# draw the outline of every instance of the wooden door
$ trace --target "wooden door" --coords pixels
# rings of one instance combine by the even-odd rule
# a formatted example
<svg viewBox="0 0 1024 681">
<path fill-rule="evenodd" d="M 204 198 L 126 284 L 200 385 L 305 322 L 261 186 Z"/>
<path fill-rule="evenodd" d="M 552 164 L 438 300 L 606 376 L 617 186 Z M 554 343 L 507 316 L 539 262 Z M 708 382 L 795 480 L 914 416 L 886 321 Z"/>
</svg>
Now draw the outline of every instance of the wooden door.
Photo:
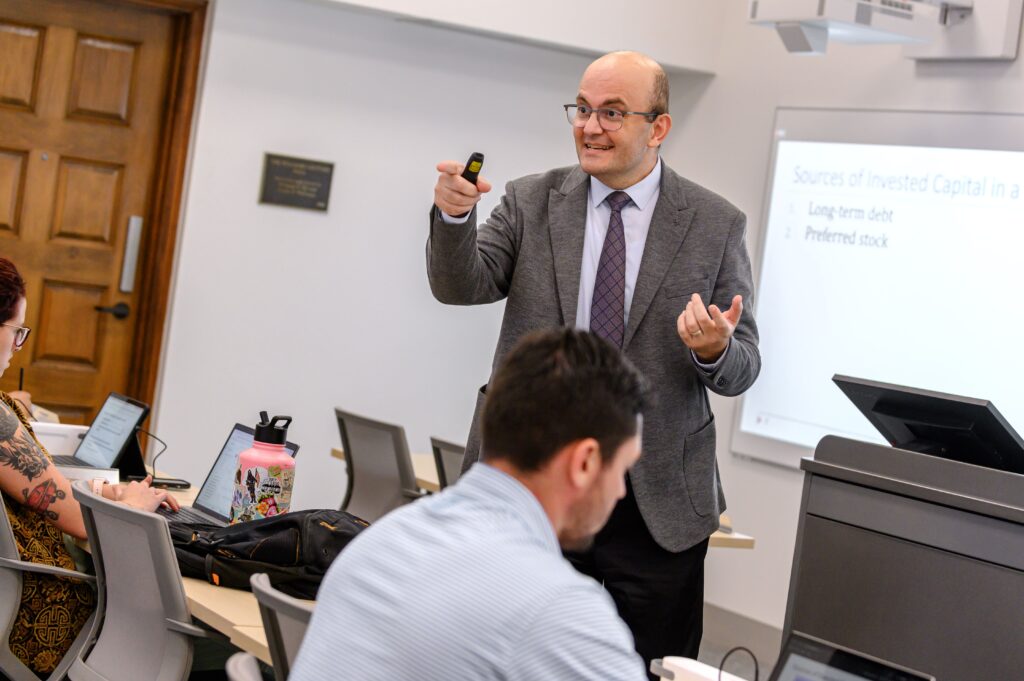
<svg viewBox="0 0 1024 681">
<path fill-rule="evenodd" d="M 64 423 L 88 423 L 109 391 L 127 392 L 138 310 L 147 303 L 139 296 L 138 276 L 122 280 L 130 220 L 149 227 L 174 50 L 174 18 L 165 11 L 85 0 L 0 0 L 0 253 L 14 262 L 26 279 L 30 338 L 0 381 L 0 390 L 16 389 L 20 367 L 25 369 L 25 386 L 36 402 L 59 413 Z M 127 307 L 128 315 L 121 319 L 99 308 Z"/>
</svg>

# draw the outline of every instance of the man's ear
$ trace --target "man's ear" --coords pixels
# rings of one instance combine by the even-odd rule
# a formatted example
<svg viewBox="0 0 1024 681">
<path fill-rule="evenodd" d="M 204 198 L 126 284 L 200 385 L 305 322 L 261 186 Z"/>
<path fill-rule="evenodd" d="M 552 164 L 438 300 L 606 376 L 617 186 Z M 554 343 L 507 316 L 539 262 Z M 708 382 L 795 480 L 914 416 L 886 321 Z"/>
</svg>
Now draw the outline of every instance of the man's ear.
<svg viewBox="0 0 1024 681">
<path fill-rule="evenodd" d="M 580 491 L 588 489 L 600 475 L 603 463 L 598 442 L 593 438 L 588 438 L 569 444 L 568 461 L 568 467 L 570 482 L 575 489 Z"/>
<path fill-rule="evenodd" d="M 658 147 L 663 143 L 669 132 L 672 126 L 672 120 L 670 115 L 666 113 L 657 117 L 651 127 L 651 132 L 648 144 L 649 147 Z"/>
</svg>

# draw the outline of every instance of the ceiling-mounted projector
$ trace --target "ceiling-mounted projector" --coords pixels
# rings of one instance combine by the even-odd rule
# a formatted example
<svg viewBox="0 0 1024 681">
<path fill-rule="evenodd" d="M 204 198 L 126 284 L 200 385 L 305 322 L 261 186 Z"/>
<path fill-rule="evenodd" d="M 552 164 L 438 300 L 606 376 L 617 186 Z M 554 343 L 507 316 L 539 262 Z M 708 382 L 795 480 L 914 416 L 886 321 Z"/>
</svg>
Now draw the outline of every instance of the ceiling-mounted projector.
<svg viewBox="0 0 1024 681">
<path fill-rule="evenodd" d="M 907 56 L 918 59 L 1012 59 L 1016 57 L 1023 0 L 936 0 L 750 0 L 750 22 L 775 28 L 789 53 L 824 54 L 830 41 L 853 43 L 903 43 Z"/>
</svg>

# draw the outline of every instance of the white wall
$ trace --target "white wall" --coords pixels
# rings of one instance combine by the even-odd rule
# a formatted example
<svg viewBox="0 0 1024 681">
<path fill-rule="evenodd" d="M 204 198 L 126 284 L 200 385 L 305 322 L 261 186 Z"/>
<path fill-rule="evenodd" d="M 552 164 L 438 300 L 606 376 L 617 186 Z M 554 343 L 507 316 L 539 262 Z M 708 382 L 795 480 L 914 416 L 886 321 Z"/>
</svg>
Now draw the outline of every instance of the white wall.
<svg viewBox="0 0 1024 681">
<path fill-rule="evenodd" d="M 746 24 L 746 1 L 729 0 L 715 77 L 690 112 L 687 120 L 676 128 L 664 156 L 677 170 L 723 194 L 748 214 L 748 247 L 756 254 L 775 108 L 779 106 L 979 111 L 1024 113 L 1024 66 L 1019 59 L 1012 63 L 974 63 L 918 64 L 903 58 L 899 47 L 832 45 L 824 58 L 788 56 L 774 32 Z M 729 437 L 737 401 L 715 398 L 712 405 L 721 424 L 718 457 L 734 525 L 758 538 L 755 551 L 711 551 L 707 563 L 707 601 L 777 627 L 782 627 L 802 484 L 801 473 L 735 457 L 729 451 Z M 814 333 L 815 310 L 806 310 L 806 325 L 792 333 Z M 878 303 L 898 306 L 904 301 L 892 300 Z"/>
<path fill-rule="evenodd" d="M 296 416 L 292 434 L 301 445 L 296 500 L 302 506 L 337 506 L 344 488 L 343 466 L 327 456 L 339 440 L 332 409 L 337 404 L 406 425 L 413 449 L 425 450 L 429 434 L 464 439 L 476 386 L 487 378 L 502 306 L 465 309 L 441 306 L 430 298 L 422 253 L 436 160 L 486 152 L 485 175 L 499 183 L 523 174 L 574 162 L 573 147 L 559 105 L 569 100 L 588 58 L 351 12 L 330 3 L 309 4 L 295 0 L 219 0 L 214 15 L 156 414 L 159 431 L 172 445 L 160 466 L 195 479 L 204 472 L 233 421 L 251 422 L 260 408 Z M 1022 63 L 918 64 L 902 58 L 899 48 L 833 46 L 823 59 L 787 56 L 773 32 L 746 25 L 746 0 L 715 0 L 725 14 L 719 45 L 709 46 L 717 77 L 672 76 L 674 129 L 663 151 L 669 165 L 736 202 L 749 216 L 749 248 L 756 253 L 774 109 L 779 105 L 1021 112 L 1024 108 Z M 736 401 L 715 398 L 713 404 L 720 424 L 719 460 L 735 525 L 759 540 L 755 551 L 712 550 L 708 559 L 708 602 L 778 627 L 782 624 L 801 488 L 800 473 L 732 457 L 728 445 Z M 261 163 L 265 150 L 336 163 L 330 213 L 325 215 L 256 204 Z M 814 310 L 807 310 L 807 325 L 793 333 L 813 333 Z"/>
<path fill-rule="evenodd" d="M 233 422 L 254 423 L 260 408 L 296 417 L 290 435 L 300 444 L 295 501 L 300 506 L 337 507 L 344 492 L 344 466 L 328 454 L 340 441 L 333 411 L 335 405 L 405 425 L 413 451 L 428 451 L 430 434 L 464 442 L 478 386 L 487 380 L 503 306 L 460 308 L 437 304 L 427 288 L 424 251 L 436 161 L 485 152 L 485 176 L 500 183 L 532 171 L 575 162 L 571 133 L 560 105 L 572 101 L 586 58 L 352 12 L 333 5 L 279 0 L 218 0 L 214 14 L 187 195 L 155 422 L 170 448 L 159 464 L 171 472 L 200 481 Z M 335 168 L 328 214 L 257 204 L 264 151 L 334 162 Z M 483 203 L 486 212 L 497 202 L 497 191 Z"/>
<path fill-rule="evenodd" d="M 703 0 L 633 0 L 627 4 L 620 0 L 588 0 L 585 4 L 569 1 L 559 2 L 488 0 L 326 0 L 349 6 L 397 14 L 419 21 L 431 22 L 456 28 L 560 47 L 593 55 L 642 45 L 644 51 L 670 69 L 713 73 L 725 2 Z"/>
</svg>

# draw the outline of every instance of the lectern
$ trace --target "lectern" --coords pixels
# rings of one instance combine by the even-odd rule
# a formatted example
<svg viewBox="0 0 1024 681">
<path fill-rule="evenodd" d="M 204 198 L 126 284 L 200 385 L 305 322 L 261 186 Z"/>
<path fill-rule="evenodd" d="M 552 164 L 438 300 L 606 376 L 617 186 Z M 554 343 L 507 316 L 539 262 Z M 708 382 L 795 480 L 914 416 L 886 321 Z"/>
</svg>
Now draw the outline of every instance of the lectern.
<svg viewBox="0 0 1024 681">
<path fill-rule="evenodd" d="M 941 681 L 1024 678 L 1024 474 L 1024 443 L 989 402 L 842 377 L 834 379 L 891 443 L 890 447 L 834 436 L 823 437 L 812 458 L 802 460 L 805 477 L 784 632 L 798 631 L 892 662 L 929 673 Z"/>
</svg>

